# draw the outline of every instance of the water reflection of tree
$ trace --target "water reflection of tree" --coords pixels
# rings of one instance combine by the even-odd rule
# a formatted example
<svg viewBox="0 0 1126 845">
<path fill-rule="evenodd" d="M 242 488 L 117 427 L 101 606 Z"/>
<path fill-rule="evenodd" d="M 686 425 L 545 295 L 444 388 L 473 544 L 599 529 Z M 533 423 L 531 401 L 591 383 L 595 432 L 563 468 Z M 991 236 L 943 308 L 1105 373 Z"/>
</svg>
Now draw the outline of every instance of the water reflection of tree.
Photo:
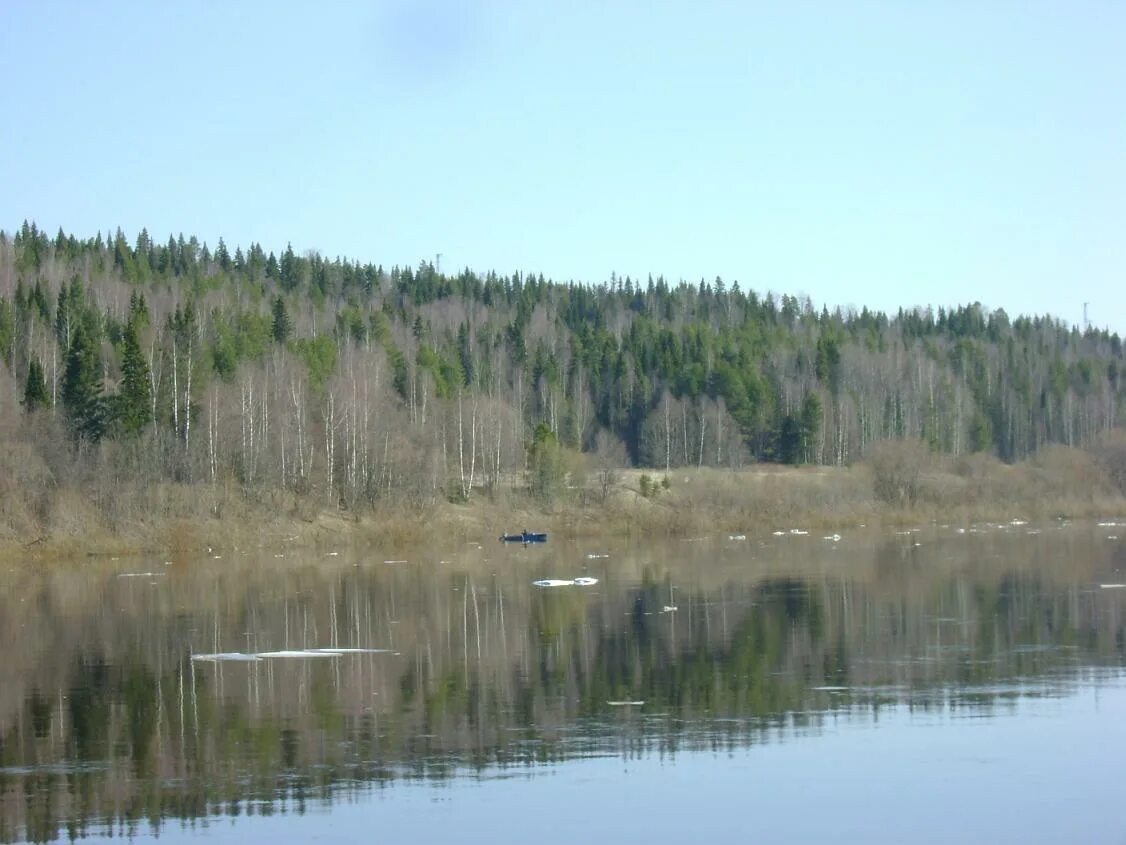
<svg viewBox="0 0 1126 845">
<path fill-rule="evenodd" d="M 587 754 L 640 753 L 773 741 L 789 731 L 815 730 L 829 712 L 862 718 L 888 703 L 985 708 L 1004 705 L 1019 684 L 1067 684 L 1094 665 L 1123 665 L 1123 628 L 1117 596 L 1044 579 L 1036 571 L 1012 570 L 985 577 L 929 576 L 902 589 L 842 577 L 772 577 L 675 588 L 666 570 L 645 569 L 637 585 L 594 593 L 579 590 L 533 591 L 514 581 L 471 573 L 336 573 L 325 583 L 304 583 L 297 595 L 256 584 L 243 595 L 213 588 L 170 602 L 143 605 L 111 624 L 97 606 L 67 623 L 100 631 L 95 639 L 75 633 L 69 647 L 0 723 L 0 839 L 50 839 L 65 829 L 71 837 L 223 814 L 303 812 L 310 804 L 404 780 L 447 778 L 459 772 L 540 765 Z M 199 665 L 188 657 L 193 635 L 222 648 L 245 647 L 246 630 L 264 647 L 395 643 L 400 655 L 359 655 L 309 662 Z M 645 701 L 641 707 L 613 707 L 617 701 Z"/>
</svg>

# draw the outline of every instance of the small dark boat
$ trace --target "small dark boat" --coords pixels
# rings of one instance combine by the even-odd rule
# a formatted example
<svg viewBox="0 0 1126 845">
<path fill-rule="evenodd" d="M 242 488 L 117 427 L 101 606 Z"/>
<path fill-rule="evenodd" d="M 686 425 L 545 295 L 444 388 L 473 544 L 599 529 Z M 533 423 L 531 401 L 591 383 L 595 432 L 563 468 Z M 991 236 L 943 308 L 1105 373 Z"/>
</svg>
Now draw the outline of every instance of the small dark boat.
<svg viewBox="0 0 1126 845">
<path fill-rule="evenodd" d="M 518 534 L 510 534 L 502 535 L 498 538 L 502 542 L 514 542 L 526 544 L 531 543 L 542 543 L 547 541 L 547 533 L 535 533 L 524 531 Z"/>
</svg>

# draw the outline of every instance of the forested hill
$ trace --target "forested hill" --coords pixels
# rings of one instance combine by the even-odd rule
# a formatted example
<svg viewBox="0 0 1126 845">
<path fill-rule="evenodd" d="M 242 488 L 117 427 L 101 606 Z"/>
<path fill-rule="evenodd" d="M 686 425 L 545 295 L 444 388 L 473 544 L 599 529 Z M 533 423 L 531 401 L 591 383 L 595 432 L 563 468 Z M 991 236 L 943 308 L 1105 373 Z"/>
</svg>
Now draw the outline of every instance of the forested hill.
<svg viewBox="0 0 1126 845">
<path fill-rule="evenodd" d="M 81 240 L 61 232 L 52 237 L 26 222 L 17 232 L 0 234 L 0 416 L 4 439 L 35 443 L 41 453 L 126 454 L 151 477 L 187 481 L 223 478 L 325 492 L 331 501 L 359 502 L 385 496 L 461 495 L 527 467 L 536 450 L 558 444 L 610 461 L 659 468 L 768 461 L 841 464 L 861 458 L 873 441 L 920 437 L 936 451 L 959 454 L 985 450 L 1014 461 L 1051 442 L 1080 446 L 1124 418 L 1122 339 L 1104 331 L 1079 332 L 1050 317 L 1013 317 L 972 304 L 949 311 L 831 312 L 791 297 L 757 293 L 717 279 L 696 284 L 615 278 L 593 285 L 554 282 L 529 273 L 440 273 L 430 264 L 390 268 L 286 250 L 281 255 L 176 237 L 158 244 L 144 230 L 131 242 L 122 232 Z"/>
</svg>

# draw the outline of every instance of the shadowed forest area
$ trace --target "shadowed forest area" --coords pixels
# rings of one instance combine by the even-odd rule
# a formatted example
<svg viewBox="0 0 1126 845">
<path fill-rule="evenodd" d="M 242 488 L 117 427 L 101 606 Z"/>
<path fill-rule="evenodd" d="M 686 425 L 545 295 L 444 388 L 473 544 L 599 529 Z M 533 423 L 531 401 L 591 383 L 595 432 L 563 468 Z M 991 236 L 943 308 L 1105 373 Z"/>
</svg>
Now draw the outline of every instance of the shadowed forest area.
<svg viewBox="0 0 1126 845">
<path fill-rule="evenodd" d="M 53 237 L 27 222 L 15 233 L 0 233 L 0 535 L 8 543 L 132 530 L 145 539 L 160 525 L 161 542 L 198 520 L 421 514 L 453 505 L 559 514 L 560 508 L 642 507 L 656 525 L 668 523 L 659 503 L 695 502 L 698 519 L 709 503 L 733 525 L 787 498 L 784 490 L 756 499 L 762 484 L 712 484 L 717 472 L 767 465 L 805 465 L 796 477 L 820 491 L 794 511 L 833 520 L 833 507 L 907 509 L 1005 501 L 1088 511 L 1119 507 L 1126 484 L 1122 342 L 1118 335 L 1090 328 L 1082 332 L 1050 317 L 1014 317 L 973 304 L 947 311 L 816 310 L 808 300 L 742 290 L 737 282 L 618 278 L 595 284 L 556 282 L 530 272 L 442 274 L 432 263 L 390 268 L 338 258 L 205 244 L 181 235 L 156 243 L 144 229 L 132 242 L 120 231 L 83 240 L 60 231 Z M 809 467 L 835 468 L 811 483 Z"/>
</svg>

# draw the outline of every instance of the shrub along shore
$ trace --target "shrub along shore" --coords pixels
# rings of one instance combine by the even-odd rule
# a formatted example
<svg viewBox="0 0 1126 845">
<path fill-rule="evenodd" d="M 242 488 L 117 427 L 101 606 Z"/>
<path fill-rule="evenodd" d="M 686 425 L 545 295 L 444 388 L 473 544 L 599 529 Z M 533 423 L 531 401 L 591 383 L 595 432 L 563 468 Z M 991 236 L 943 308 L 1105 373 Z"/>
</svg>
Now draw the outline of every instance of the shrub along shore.
<svg viewBox="0 0 1126 845">
<path fill-rule="evenodd" d="M 118 478 L 111 496 L 72 487 L 35 489 L 9 485 L 0 492 L 0 558 L 10 563 L 149 553 L 190 557 L 232 549 L 342 547 L 401 548 L 439 536 L 485 542 L 505 531 L 527 528 L 549 531 L 557 538 L 594 538 L 608 535 L 686 537 L 722 532 L 752 535 L 794 527 L 817 529 L 938 521 L 951 523 L 1126 516 L 1126 433 L 1118 432 L 1089 451 L 1053 446 L 1013 466 L 981 454 L 956 458 L 933 455 L 921 442 L 891 441 L 874 450 L 867 461 L 850 467 L 785 467 L 765 464 L 732 471 L 709 468 L 675 468 L 668 471 L 605 468 L 571 474 L 550 499 L 532 496 L 525 478 L 515 477 L 501 489 L 473 491 L 468 500 L 386 505 L 361 512 L 327 507 L 318 495 L 246 489 L 234 483 L 135 485 Z"/>
</svg>

